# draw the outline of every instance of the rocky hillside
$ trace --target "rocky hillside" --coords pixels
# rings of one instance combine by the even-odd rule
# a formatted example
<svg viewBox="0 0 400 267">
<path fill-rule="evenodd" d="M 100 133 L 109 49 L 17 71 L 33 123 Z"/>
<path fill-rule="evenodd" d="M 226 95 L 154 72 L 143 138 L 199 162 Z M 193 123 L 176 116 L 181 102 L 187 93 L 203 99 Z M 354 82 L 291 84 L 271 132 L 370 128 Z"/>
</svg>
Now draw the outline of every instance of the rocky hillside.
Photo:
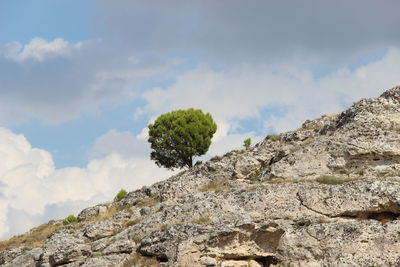
<svg viewBox="0 0 400 267">
<path fill-rule="evenodd" d="M 222 266 L 226 267 L 295 266 L 400 266 L 400 132 L 400 86 L 387 91 L 377 98 L 361 100 L 340 114 L 328 115 L 306 122 L 297 130 L 280 134 L 267 136 L 265 140 L 248 150 L 233 151 L 221 157 L 217 157 L 150 187 L 131 192 L 121 201 L 99 205 L 85 209 L 77 216 L 79 221 L 65 226 L 59 221 L 53 221 L 32 230 L 26 234 L 0 243 L 0 266 L 84 266 Z"/>
</svg>

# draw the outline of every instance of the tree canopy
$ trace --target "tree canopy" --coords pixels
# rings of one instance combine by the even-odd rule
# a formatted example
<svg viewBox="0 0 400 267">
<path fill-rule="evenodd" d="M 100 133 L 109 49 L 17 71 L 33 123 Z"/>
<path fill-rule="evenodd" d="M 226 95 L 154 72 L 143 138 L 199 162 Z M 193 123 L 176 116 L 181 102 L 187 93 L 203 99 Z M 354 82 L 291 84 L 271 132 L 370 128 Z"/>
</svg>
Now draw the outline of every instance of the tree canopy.
<svg viewBox="0 0 400 267">
<path fill-rule="evenodd" d="M 190 108 L 185 110 L 176 110 L 160 115 L 153 124 L 149 124 L 149 136 L 148 141 L 151 145 L 152 151 L 150 157 L 155 161 L 158 166 L 163 166 L 170 169 L 188 167 L 192 167 L 194 157 L 203 155 L 208 151 L 213 136 L 217 129 L 217 126 L 209 113 L 205 114 L 199 109 Z"/>
</svg>

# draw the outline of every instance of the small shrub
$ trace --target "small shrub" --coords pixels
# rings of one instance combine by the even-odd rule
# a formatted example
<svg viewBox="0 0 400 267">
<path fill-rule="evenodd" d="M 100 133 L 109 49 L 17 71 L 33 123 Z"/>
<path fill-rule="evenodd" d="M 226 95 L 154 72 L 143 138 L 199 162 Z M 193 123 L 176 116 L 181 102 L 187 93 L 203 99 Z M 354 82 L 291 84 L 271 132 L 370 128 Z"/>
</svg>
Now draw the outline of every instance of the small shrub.
<svg viewBox="0 0 400 267">
<path fill-rule="evenodd" d="M 266 136 L 266 140 L 269 140 L 274 142 L 279 141 L 280 141 L 280 136 L 276 134 L 270 134 Z"/>
<path fill-rule="evenodd" d="M 199 160 L 195 163 L 195 166 L 201 165 L 203 162 Z"/>
<path fill-rule="evenodd" d="M 117 202 L 121 200 L 128 194 L 126 190 L 122 189 L 121 189 L 116 196 L 115 195 L 114 201 Z"/>
<path fill-rule="evenodd" d="M 76 217 L 74 215 L 70 215 L 63 220 L 63 225 L 66 225 L 77 222 L 78 221 Z"/>
<path fill-rule="evenodd" d="M 249 150 L 251 145 L 251 138 L 248 138 L 244 140 L 244 144 L 243 144 L 246 150 Z"/>
</svg>

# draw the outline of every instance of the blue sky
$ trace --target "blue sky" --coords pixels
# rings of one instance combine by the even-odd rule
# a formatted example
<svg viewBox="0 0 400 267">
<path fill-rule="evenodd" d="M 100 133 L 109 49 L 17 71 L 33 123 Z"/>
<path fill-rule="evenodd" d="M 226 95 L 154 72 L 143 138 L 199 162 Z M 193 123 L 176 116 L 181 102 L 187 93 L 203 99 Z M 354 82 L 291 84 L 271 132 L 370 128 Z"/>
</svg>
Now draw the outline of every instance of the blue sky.
<svg viewBox="0 0 400 267">
<path fill-rule="evenodd" d="M 24 43 L 28 42 L 35 37 L 41 37 L 48 40 L 52 40 L 61 36 L 68 41 L 74 42 L 96 38 L 92 29 L 91 22 L 93 19 L 95 5 L 93 1 L 89 0 L 79 3 L 75 1 L 59 0 L 54 1 L 50 0 L 29 0 L 23 1 L 5 0 L 1 2 L 0 19 L 1 31 L 0 42 L 5 43 L 18 41 Z"/>
<path fill-rule="evenodd" d="M 209 151 L 203 159 L 240 147 L 247 136 L 258 142 L 266 135 L 298 128 L 304 121 L 328 113 L 339 112 L 360 98 L 374 97 L 399 83 L 400 69 L 399 0 L 389 0 L 384 3 L 372 0 L 338 1 L 331 2 L 308 0 L 303 2 L 258 0 L 253 1 L 231 0 L 182 1 L 92 0 L 85 1 L 65 0 L 2 0 L 0 7 L 0 239 L 22 232 L 37 224 L 77 212 L 87 206 L 111 200 L 120 187 L 132 190 L 168 177 L 172 172 L 158 167 L 150 160 L 146 132 L 147 125 L 159 115 L 170 110 L 194 107 L 211 113 L 218 124 L 218 130 Z"/>
</svg>

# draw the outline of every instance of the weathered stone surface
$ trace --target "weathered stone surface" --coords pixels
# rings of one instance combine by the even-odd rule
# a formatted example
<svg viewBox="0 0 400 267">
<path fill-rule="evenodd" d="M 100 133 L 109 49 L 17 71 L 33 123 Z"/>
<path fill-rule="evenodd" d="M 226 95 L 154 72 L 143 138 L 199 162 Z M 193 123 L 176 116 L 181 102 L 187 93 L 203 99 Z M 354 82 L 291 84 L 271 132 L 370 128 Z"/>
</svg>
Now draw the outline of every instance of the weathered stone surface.
<svg viewBox="0 0 400 267">
<path fill-rule="evenodd" d="M 87 208 L 81 211 L 77 217 L 78 221 L 84 221 L 94 217 L 100 216 L 106 212 L 108 208 L 107 205 L 98 205 L 96 206 Z"/>
<path fill-rule="evenodd" d="M 134 242 L 130 240 L 119 240 L 115 242 L 106 247 L 103 251 L 103 254 L 108 255 L 106 254 L 123 253 L 130 253 L 134 250 L 135 250 L 137 246 L 136 246 L 135 242 Z"/>
<path fill-rule="evenodd" d="M 48 238 L 44 245 L 33 249 L 22 247 L 0 251 L 0 266 L 70 266 L 121 266 L 126 263 L 135 266 L 155 265 L 155 258 L 159 266 L 226 266 L 272 266 L 400 266 L 400 87 L 396 87 L 373 99 L 363 99 L 340 114 L 326 115 L 314 120 L 306 121 L 301 128 L 275 136 L 270 136 L 250 149 L 233 151 L 150 186 L 131 192 L 121 201 L 85 209 L 78 215 L 79 223 L 60 228 Z"/>
<path fill-rule="evenodd" d="M 115 267 L 122 266 L 122 264 L 129 256 L 126 254 L 110 254 L 112 255 L 99 256 L 91 258 L 88 258 L 83 261 L 79 261 L 75 262 L 65 265 L 67 267 Z"/>
<path fill-rule="evenodd" d="M 84 226 L 83 231 L 84 235 L 89 238 L 93 239 L 97 239 L 113 235 L 114 234 L 120 229 L 121 229 L 122 225 L 121 223 L 107 220 L 108 221 L 98 221 L 89 223 Z"/>
</svg>

